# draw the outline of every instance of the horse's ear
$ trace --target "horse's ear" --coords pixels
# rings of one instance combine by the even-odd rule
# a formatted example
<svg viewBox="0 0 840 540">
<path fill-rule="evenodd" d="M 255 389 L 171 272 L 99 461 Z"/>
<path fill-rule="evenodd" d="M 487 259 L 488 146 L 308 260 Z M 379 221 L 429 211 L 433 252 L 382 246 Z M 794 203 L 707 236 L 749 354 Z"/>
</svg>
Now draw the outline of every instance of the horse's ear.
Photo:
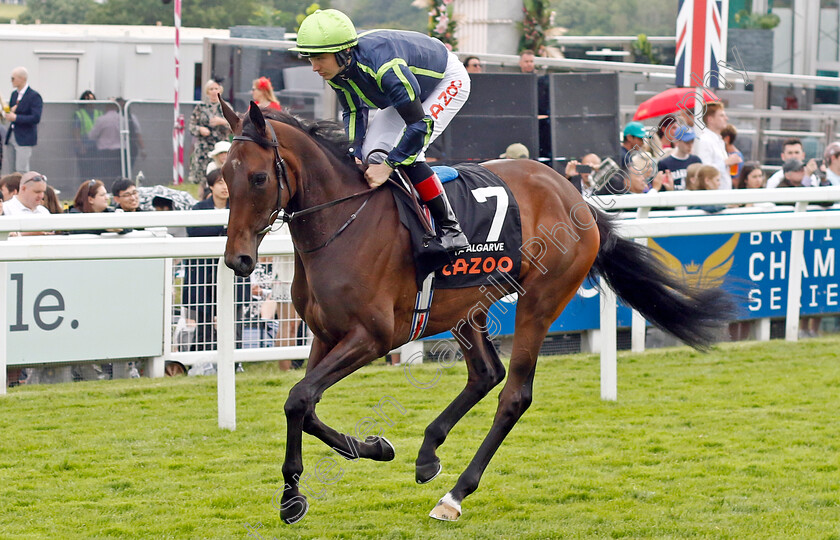
<svg viewBox="0 0 840 540">
<path fill-rule="evenodd" d="M 257 130 L 259 134 L 265 137 L 266 130 L 266 126 L 265 119 L 261 110 L 259 106 L 253 101 L 251 100 L 248 113 L 252 123 Z"/>
<path fill-rule="evenodd" d="M 233 133 L 237 135 L 241 134 L 242 122 L 238 115 L 233 110 L 220 95 L 219 99 L 220 103 L 223 113 L 224 117 L 228 122 Z"/>
</svg>

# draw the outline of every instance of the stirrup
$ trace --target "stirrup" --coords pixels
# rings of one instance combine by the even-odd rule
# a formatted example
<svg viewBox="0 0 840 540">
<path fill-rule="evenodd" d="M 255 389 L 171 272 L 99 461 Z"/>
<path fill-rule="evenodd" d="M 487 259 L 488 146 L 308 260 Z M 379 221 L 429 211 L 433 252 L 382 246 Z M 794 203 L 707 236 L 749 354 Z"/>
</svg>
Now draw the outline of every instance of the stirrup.
<svg viewBox="0 0 840 540">
<path fill-rule="evenodd" d="M 441 230 L 440 240 L 441 244 L 447 252 L 458 252 L 465 249 L 470 246 L 468 239 L 462 231 L 459 225 L 457 228 L 449 226 L 446 230 Z"/>
</svg>

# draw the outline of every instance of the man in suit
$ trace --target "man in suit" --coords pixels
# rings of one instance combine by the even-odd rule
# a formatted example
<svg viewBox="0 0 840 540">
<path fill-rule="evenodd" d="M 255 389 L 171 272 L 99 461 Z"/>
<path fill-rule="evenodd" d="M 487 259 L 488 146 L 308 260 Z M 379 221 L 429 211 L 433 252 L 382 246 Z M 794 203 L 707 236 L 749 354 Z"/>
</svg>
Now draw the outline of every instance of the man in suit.
<svg viewBox="0 0 840 540">
<path fill-rule="evenodd" d="M 6 113 L 6 120 L 11 123 L 5 138 L 6 151 L 4 161 L 9 172 L 30 172 L 30 161 L 33 147 L 37 144 L 37 126 L 40 121 L 43 107 L 42 97 L 28 85 L 28 71 L 22 67 L 17 67 L 12 71 L 11 78 L 14 88 L 9 101 L 10 112 Z"/>
</svg>

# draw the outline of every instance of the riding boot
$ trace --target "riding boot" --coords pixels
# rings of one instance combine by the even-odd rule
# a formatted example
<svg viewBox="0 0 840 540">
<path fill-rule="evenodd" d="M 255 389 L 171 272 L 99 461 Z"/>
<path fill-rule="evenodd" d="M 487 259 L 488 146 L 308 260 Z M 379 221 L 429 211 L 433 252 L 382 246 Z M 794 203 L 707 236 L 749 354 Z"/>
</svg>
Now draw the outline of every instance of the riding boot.
<svg viewBox="0 0 840 540">
<path fill-rule="evenodd" d="M 440 241 L 446 251 L 452 253 L 466 248 L 470 243 L 461 228 L 457 218 L 449 203 L 448 199 L 437 174 L 424 162 L 417 162 L 403 169 L 422 200 L 426 204 L 438 226 Z"/>
<path fill-rule="evenodd" d="M 438 227 L 442 246 L 449 252 L 455 252 L 469 247 L 469 242 L 462 230 L 455 214 L 451 207 L 445 192 L 441 192 L 439 195 L 426 203 Z"/>
</svg>

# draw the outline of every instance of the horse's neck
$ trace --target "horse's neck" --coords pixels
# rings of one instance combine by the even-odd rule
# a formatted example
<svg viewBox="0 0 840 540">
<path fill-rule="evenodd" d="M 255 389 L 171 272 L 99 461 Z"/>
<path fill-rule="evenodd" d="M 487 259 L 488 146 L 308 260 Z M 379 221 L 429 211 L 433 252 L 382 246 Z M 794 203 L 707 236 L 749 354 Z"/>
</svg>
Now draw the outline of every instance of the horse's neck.
<svg viewBox="0 0 840 540">
<path fill-rule="evenodd" d="M 294 211 L 301 211 L 334 201 L 365 190 L 367 186 L 359 172 L 341 162 L 334 156 L 319 148 L 320 155 L 306 154 L 307 158 L 302 159 L 294 199 Z M 299 237 L 304 244 L 315 245 L 323 241 L 335 232 L 358 207 L 363 198 L 357 198 L 309 213 L 304 219 L 295 221 L 291 231 L 294 236 Z"/>
<path fill-rule="evenodd" d="M 304 209 L 330 202 L 355 193 L 362 191 L 367 187 L 359 173 L 342 163 L 335 157 L 320 149 L 322 155 L 302 163 L 296 195 L 298 210 Z"/>
</svg>

